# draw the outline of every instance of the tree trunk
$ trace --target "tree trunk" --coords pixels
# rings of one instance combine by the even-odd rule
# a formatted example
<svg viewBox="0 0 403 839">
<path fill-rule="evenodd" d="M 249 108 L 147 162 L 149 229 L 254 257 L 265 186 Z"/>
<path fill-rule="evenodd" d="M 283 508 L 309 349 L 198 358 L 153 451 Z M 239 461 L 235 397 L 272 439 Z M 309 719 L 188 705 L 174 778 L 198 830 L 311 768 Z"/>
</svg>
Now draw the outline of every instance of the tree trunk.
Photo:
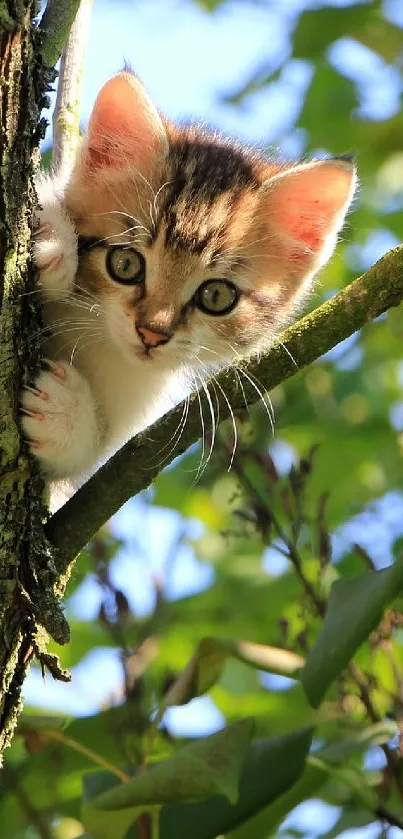
<svg viewBox="0 0 403 839">
<path fill-rule="evenodd" d="M 21 687 L 31 658 L 35 654 L 52 669 L 56 662 L 44 653 L 46 641 L 45 625 L 53 627 L 53 635 L 66 641 L 66 626 L 53 593 L 56 578 L 50 552 L 45 540 L 42 526 L 45 516 L 43 501 L 43 483 L 28 459 L 26 448 L 20 439 L 18 424 L 18 400 L 25 370 L 31 378 L 40 358 L 35 339 L 39 324 L 34 296 L 26 293 L 33 290 L 33 279 L 29 262 L 31 227 L 35 205 L 35 196 L 32 180 L 39 156 L 38 145 L 42 130 L 39 119 L 48 72 L 39 67 L 34 49 L 39 37 L 32 25 L 34 16 L 38 11 L 36 0 L 0 0 L 0 103 L 1 125 L 0 150 L 0 500 L 0 764 L 4 748 L 9 744 L 21 710 Z"/>
</svg>

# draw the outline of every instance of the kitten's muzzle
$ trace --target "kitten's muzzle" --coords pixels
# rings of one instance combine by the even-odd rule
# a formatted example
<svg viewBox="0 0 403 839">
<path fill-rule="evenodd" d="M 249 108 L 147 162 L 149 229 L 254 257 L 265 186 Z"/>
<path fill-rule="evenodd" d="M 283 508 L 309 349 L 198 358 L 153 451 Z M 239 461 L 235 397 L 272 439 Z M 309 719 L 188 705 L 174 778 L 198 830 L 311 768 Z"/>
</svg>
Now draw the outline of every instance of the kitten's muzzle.
<svg viewBox="0 0 403 839">
<path fill-rule="evenodd" d="M 170 340 L 172 333 L 168 330 L 164 330 L 159 326 L 158 331 L 151 326 L 142 326 L 136 324 L 136 330 L 139 335 L 144 346 L 148 349 L 154 348 L 166 343 Z"/>
</svg>

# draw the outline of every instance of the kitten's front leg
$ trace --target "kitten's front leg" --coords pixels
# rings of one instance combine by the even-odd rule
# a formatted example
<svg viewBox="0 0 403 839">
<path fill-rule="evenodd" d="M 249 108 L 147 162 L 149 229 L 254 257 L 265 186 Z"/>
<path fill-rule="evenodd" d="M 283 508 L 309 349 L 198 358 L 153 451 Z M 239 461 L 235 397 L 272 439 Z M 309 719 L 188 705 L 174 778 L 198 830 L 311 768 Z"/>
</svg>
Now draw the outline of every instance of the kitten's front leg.
<svg viewBox="0 0 403 839">
<path fill-rule="evenodd" d="M 44 473 L 55 478 L 76 477 L 94 465 L 99 449 L 100 433 L 96 407 L 88 381 L 67 361 L 49 360 L 32 387 L 26 386 L 21 395 L 22 426 L 31 451 L 39 461 Z M 77 248 L 77 235 L 72 221 L 64 206 L 62 184 L 55 179 L 41 175 L 36 183 L 40 207 L 39 214 L 39 225 L 33 238 L 33 257 L 39 272 L 39 281 L 45 302 L 68 300 L 73 288 L 78 265 Z M 50 332 L 53 326 L 49 323 Z"/>
<path fill-rule="evenodd" d="M 89 469 L 96 460 L 99 447 L 100 434 L 96 408 L 88 382 L 73 366 L 65 362 L 57 362 L 47 361 L 48 370 L 43 370 L 37 378 L 33 387 L 24 387 L 21 401 L 23 414 L 22 426 L 32 452 L 39 461 L 44 472 L 54 478 L 75 477 Z"/>
<path fill-rule="evenodd" d="M 33 258 L 39 272 L 39 282 L 45 297 L 49 300 L 59 300 L 65 298 L 68 292 L 72 290 L 78 266 L 77 245 L 77 235 L 72 220 L 65 208 L 62 199 L 62 185 L 56 180 L 41 174 L 38 179 L 36 185 L 40 208 L 38 212 L 39 224 L 34 234 L 33 241 Z"/>
</svg>

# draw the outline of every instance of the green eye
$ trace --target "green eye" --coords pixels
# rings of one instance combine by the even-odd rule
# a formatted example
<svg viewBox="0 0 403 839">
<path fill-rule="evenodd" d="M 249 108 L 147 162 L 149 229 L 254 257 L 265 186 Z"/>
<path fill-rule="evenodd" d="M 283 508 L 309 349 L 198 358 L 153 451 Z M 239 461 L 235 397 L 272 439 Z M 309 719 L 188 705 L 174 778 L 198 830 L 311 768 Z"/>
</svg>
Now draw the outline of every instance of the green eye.
<svg viewBox="0 0 403 839">
<path fill-rule="evenodd" d="M 135 284 L 144 282 L 145 276 L 145 261 L 142 255 L 136 250 L 129 246 L 115 246 L 108 249 L 106 260 L 106 266 L 109 273 L 113 280 L 122 284 Z"/>
<path fill-rule="evenodd" d="M 196 306 L 202 311 L 211 315 L 220 315 L 228 313 L 237 305 L 239 298 L 239 290 L 233 283 L 228 280 L 222 279 L 213 279 L 206 281 L 200 285 L 195 294 L 193 300 Z"/>
</svg>

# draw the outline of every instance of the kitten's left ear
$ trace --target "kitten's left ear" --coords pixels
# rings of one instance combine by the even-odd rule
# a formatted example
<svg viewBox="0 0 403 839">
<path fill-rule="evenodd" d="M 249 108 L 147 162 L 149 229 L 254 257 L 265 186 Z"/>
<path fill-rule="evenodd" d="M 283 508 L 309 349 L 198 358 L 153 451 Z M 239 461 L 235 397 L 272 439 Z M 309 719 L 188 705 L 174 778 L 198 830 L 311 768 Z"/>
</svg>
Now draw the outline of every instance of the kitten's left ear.
<svg viewBox="0 0 403 839">
<path fill-rule="evenodd" d="M 278 239 L 285 274 L 305 276 L 319 269 L 329 258 L 335 246 L 338 233 L 344 222 L 346 213 L 353 197 L 356 185 L 355 166 L 349 158 L 336 158 L 328 160 L 317 161 L 286 170 L 269 179 L 263 186 L 267 221 L 273 237 Z"/>
<path fill-rule="evenodd" d="M 104 85 L 98 95 L 91 115 L 87 133 L 83 146 L 83 161 L 86 169 L 93 171 L 103 168 L 118 168 L 126 162 L 134 164 L 141 172 L 147 171 L 156 155 L 167 150 L 167 135 L 160 115 L 139 79 L 130 71 L 123 71 L 110 78 Z"/>
</svg>

